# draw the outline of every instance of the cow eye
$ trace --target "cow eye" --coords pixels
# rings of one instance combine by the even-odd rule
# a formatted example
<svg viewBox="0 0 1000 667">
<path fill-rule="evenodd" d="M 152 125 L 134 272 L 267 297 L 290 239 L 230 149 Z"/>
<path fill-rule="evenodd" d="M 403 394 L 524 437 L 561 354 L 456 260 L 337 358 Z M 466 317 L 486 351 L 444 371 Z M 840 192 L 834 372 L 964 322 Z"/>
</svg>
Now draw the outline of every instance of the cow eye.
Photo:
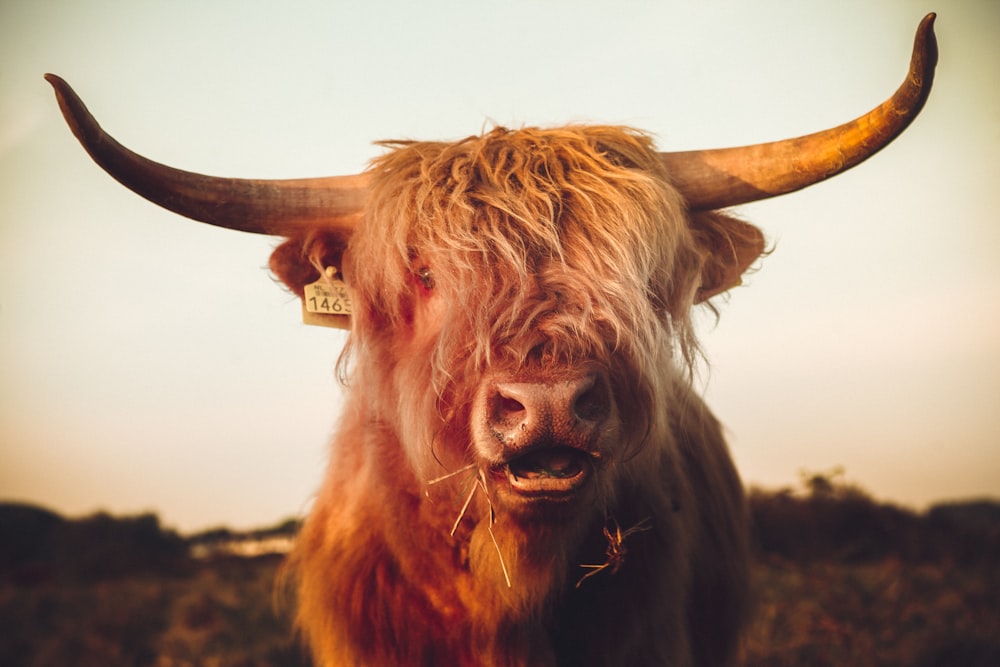
<svg viewBox="0 0 1000 667">
<path fill-rule="evenodd" d="M 434 279 L 430 269 L 427 267 L 423 267 L 418 270 L 416 276 L 425 289 L 432 290 L 435 285 Z"/>
</svg>

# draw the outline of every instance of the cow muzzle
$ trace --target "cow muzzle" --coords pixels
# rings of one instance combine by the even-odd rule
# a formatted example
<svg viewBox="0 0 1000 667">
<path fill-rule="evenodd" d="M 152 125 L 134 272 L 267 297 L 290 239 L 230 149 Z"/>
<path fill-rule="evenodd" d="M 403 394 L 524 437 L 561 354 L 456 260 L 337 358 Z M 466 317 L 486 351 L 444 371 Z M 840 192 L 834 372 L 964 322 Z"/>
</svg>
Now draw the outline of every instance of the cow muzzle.
<svg viewBox="0 0 1000 667">
<path fill-rule="evenodd" d="M 524 499 L 568 499 L 588 483 L 602 459 L 607 437 L 618 429 L 613 426 L 617 418 L 610 382 L 604 373 L 590 371 L 539 377 L 494 377 L 484 382 L 477 395 L 473 413 L 473 440 L 478 453 L 487 463 L 487 469 L 498 483 L 496 487 Z"/>
</svg>

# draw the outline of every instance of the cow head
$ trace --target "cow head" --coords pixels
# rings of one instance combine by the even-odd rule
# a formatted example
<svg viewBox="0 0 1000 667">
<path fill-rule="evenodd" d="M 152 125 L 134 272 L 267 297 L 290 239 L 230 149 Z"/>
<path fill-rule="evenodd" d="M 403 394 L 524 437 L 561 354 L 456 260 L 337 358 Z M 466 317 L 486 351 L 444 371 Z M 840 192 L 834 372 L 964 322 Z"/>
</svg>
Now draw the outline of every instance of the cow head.
<svg viewBox="0 0 1000 667">
<path fill-rule="evenodd" d="M 674 352 L 690 355 L 688 311 L 693 301 L 731 286 L 763 249 L 761 234 L 747 224 L 712 213 L 690 215 L 647 137 L 620 128 L 572 127 L 555 130 L 497 130 L 456 143 L 402 143 L 372 165 L 366 213 L 340 255 L 334 241 L 306 249 L 298 238 L 276 251 L 271 267 L 297 290 L 301 266 L 342 265 L 354 298 L 354 332 L 349 349 L 370 394 L 368 407 L 398 433 L 418 479 L 429 480 L 472 464 L 498 505 L 534 515 L 585 501 L 598 485 L 599 473 L 635 453 L 652 427 L 653 405 L 664 399 L 667 379 L 659 376 Z"/>
</svg>

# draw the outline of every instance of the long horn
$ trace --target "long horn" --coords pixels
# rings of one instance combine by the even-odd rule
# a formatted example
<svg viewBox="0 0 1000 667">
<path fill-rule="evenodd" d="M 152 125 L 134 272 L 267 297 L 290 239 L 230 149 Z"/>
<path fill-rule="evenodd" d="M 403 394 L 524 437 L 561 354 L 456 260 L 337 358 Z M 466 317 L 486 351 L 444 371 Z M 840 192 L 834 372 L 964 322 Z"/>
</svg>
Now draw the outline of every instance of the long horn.
<svg viewBox="0 0 1000 667">
<path fill-rule="evenodd" d="M 156 204 L 187 217 L 221 227 L 262 234 L 288 235 L 296 229 L 313 224 L 350 229 L 354 224 L 366 204 L 368 179 L 365 174 L 304 179 L 268 180 L 220 178 L 180 170 L 149 160 L 124 147 L 102 129 L 70 86 L 58 76 L 46 73 L 45 77 L 53 87 L 62 112 L 72 131 L 95 162 L 123 185 Z"/>
<path fill-rule="evenodd" d="M 860 163 L 887 145 L 909 125 L 921 110 L 929 95 L 938 55 L 933 26 L 935 17 L 933 13 L 926 16 L 917 29 L 909 71 L 906 79 L 891 98 L 865 115 L 837 127 L 805 136 L 776 142 L 733 148 L 665 153 L 660 155 L 673 183 L 686 198 L 691 210 L 709 210 L 742 204 L 795 191 L 835 175 Z"/>
</svg>

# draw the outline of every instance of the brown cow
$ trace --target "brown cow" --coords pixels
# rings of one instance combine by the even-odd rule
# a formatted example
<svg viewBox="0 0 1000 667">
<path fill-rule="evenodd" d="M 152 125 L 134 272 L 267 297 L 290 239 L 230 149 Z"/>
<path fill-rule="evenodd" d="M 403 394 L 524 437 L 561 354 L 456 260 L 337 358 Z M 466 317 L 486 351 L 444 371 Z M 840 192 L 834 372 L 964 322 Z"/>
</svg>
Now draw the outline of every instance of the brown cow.
<svg viewBox="0 0 1000 667">
<path fill-rule="evenodd" d="M 765 249 L 760 231 L 716 209 L 800 189 L 860 162 L 888 143 L 912 121 L 927 97 L 937 56 L 930 15 L 919 29 L 908 78 L 891 99 L 856 121 L 806 137 L 747 148 L 660 154 L 644 134 L 618 127 L 495 130 L 454 143 L 393 142 L 363 175 L 292 181 L 253 181 L 210 178 L 158 165 L 127 150 L 104 133 L 64 81 L 49 76 L 73 131 L 99 164 L 136 192 L 181 214 L 218 225 L 287 237 L 271 258 L 272 270 L 306 301 L 308 285 L 341 273 L 353 305 L 350 340 L 340 362 L 349 391 L 326 479 L 292 556 L 301 629 L 322 665 L 725 665 L 734 662 L 747 606 L 748 552 L 744 496 L 717 422 L 690 386 L 691 362 L 697 351 L 690 318 L 692 306 L 732 287 Z"/>
</svg>

